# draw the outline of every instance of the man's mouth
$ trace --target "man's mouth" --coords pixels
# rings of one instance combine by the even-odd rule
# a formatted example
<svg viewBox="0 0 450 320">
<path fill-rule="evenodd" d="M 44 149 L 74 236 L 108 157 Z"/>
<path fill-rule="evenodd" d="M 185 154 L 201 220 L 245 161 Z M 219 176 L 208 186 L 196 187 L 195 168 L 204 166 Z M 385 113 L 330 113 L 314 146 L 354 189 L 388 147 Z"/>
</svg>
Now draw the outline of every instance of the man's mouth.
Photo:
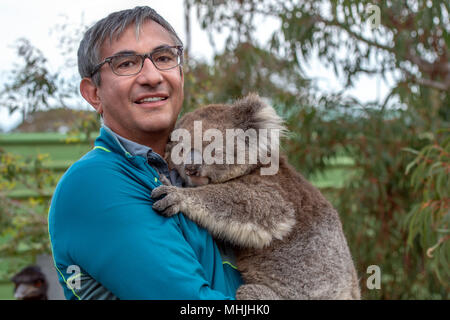
<svg viewBox="0 0 450 320">
<path fill-rule="evenodd" d="M 140 104 L 148 102 L 154 102 L 163 101 L 168 99 L 168 97 L 146 97 L 148 98 L 141 99 L 135 102 L 136 104 Z"/>
</svg>

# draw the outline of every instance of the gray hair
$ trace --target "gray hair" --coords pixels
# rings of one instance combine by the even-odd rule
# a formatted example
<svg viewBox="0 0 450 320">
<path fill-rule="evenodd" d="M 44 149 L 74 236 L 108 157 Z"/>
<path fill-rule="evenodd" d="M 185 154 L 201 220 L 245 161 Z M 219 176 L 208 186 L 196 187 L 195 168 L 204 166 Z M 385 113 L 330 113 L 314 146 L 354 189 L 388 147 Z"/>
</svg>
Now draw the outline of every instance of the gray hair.
<svg viewBox="0 0 450 320">
<path fill-rule="evenodd" d="M 140 28 L 145 21 L 152 20 L 159 24 L 168 31 L 169 35 L 173 38 L 175 45 L 184 45 L 170 24 L 153 9 L 147 6 L 138 6 L 133 9 L 129 9 L 112 13 L 105 18 L 101 19 L 86 31 L 78 49 L 78 67 L 79 73 L 82 78 L 91 77 L 94 67 L 101 62 L 100 48 L 107 38 L 112 43 L 114 36 L 116 41 L 130 24 L 135 24 L 136 37 L 138 38 Z M 100 86 L 100 73 L 98 72 L 92 76 L 93 81 L 96 86 Z"/>
</svg>

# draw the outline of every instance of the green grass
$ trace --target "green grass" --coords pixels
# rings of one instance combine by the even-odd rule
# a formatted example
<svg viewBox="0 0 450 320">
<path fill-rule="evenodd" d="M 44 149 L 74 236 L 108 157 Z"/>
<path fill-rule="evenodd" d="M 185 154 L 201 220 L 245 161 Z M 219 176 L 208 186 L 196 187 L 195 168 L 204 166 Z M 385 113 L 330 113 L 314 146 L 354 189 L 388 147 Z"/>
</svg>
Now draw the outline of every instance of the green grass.
<svg viewBox="0 0 450 320">
<path fill-rule="evenodd" d="M 89 144 L 84 142 L 82 143 L 66 143 L 67 139 L 67 135 L 51 133 L 16 133 L 12 134 L 0 134 L 0 147 L 6 151 L 23 157 L 34 156 L 38 154 L 47 154 L 52 161 L 73 161 L 81 157 L 93 147 Z"/>
<path fill-rule="evenodd" d="M 326 170 L 322 173 L 318 174 L 311 178 L 311 183 L 318 188 L 339 188 L 343 187 L 345 182 L 349 180 L 353 176 L 354 172 L 348 169 L 338 168 L 331 168 Z"/>
<path fill-rule="evenodd" d="M 92 148 L 90 146 L 82 145 L 40 145 L 30 145 L 8 146 L 4 146 L 3 149 L 8 152 L 24 157 L 33 156 L 40 154 L 48 155 L 52 161 L 59 161 L 79 159 L 87 152 Z"/>
<path fill-rule="evenodd" d="M 357 170 L 353 167 L 354 165 L 354 161 L 351 157 L 341 156 L 326 161 L 327 166 L 328 165 L 327 169 L 310 177 L 310 180 L 312 184 L 319 188 L 342 188 L 347 181 L 351 179 L 358 174 Z"/>
<path fill-rule="evenodd" d="M 0 134 L 0 145 L 3 142 L 8 142 L 10 141 L 14 143 L 25 141 L 58 141 L 63 140 L 67 138 L 67 134 L 63 134 L 48 132 L 37 132 L 35 133 L 12 133 Z"/>
<path fill-rule="evenodd" d="M 14 300 L 13 289 L 14 291 L 14 285 L 10 282 L 0 282 L 0 300 Z"/>
</svg>

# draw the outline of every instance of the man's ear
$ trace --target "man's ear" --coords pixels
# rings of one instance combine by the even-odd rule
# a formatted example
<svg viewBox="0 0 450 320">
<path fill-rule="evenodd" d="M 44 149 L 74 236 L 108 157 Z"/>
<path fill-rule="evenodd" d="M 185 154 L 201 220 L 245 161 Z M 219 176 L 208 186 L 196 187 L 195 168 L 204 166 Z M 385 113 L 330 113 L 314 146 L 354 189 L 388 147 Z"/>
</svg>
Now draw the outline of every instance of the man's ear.
<svg viewBox="0 0 450 320">
<path fill-rule="evenodd" d="M 83 78 L 80 83 L 80 92 L 84 99 L 90 104 L 94 107 L 97 112 L 97 113 L 102 114 L 103 112 L 101 101 L 98 95 L 98 88 L 93 82 L 91 78 Z"/>
</svg>

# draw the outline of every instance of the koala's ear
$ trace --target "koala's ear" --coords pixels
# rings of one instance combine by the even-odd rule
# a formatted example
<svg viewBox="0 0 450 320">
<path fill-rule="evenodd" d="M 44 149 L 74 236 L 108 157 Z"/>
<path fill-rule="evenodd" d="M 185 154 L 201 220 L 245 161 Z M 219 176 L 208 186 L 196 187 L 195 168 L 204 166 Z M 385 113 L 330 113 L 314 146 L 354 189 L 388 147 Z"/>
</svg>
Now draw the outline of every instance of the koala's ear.
<svg viewBox="0 0 450 320">
<path fill-rule="evenodd" d="M 244 131 L 251 128 L 256 130 L 261 129 L 279 129 L 282 134 L 284 134 L 286 130 L 283 119 L 279 116 L 277 114 L 273 107 L 267 105 L 256 93 L 250 93 L 249 95 L 237 101 L 233 104 L 234 110 L 234 114 L 233 116 L 236 122 L 236 127 L 243 129 Z"/>
<path fill-rule="evenodd" d="M 232 105 L 234 106 L 236 111 L 238 111 L 242 113 L 247 113 L 248 117 L 255 113 L 260 109 L 264 107 L 265 105 L 261 98 L 255 93 L 251 93 L 246 96 L 240 99 L 235 101 L 236 102 Z"/>
</svg>

